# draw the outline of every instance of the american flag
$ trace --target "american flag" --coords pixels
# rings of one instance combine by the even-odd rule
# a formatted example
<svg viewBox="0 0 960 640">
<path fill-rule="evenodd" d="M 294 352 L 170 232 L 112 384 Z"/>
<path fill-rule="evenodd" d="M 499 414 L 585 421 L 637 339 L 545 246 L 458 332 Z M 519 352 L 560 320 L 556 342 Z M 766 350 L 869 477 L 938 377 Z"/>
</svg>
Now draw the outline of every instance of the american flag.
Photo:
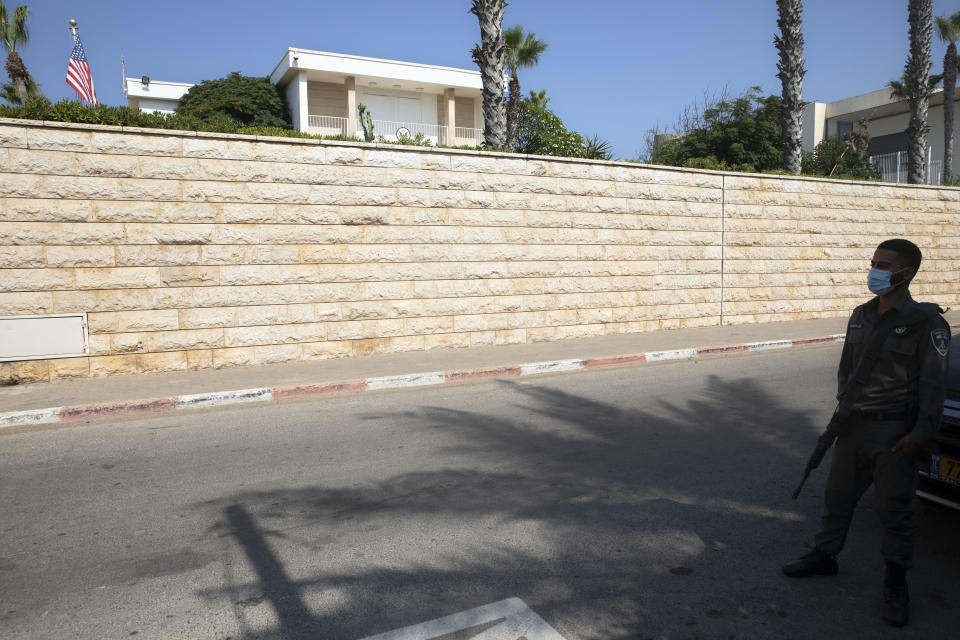
<svg viewBox="0 0 960 640">
<path fill-rule="evenodd" d="M 98 104 L 91 73 L 79 36 L 74 31 L 73 36 L 74 43 L 69 61 L 66 79 L 66 83 L 77 91 L 80 98 L 94 105 Z"/>
</svg>

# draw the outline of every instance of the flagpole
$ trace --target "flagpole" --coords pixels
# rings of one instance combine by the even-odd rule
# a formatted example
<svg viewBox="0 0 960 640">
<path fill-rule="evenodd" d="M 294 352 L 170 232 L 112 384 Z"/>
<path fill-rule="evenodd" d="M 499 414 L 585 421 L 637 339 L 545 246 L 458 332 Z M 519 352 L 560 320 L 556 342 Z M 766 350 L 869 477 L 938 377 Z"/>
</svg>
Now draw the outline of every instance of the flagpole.
<svg viewBox="0 0 960 640">
<path fill-rule="evenodd" d="M 70 25 L 69 29 L 72 35 L 71 47 L 75 41 L 77 37 L 77 23 L 75 19 L 69 19 L 69 25 Z M 79 99 L 82 103 L 83 97 L 79 91 L 75 89 L 75 90 Z"/>
</svg>

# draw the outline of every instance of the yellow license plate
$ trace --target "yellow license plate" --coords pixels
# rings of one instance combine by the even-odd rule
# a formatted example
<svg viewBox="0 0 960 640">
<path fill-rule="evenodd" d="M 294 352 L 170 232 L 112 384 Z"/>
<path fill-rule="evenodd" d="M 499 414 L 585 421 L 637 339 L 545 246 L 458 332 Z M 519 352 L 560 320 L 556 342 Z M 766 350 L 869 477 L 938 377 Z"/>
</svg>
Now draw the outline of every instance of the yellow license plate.
<svg viewBox="0 0 960 640">
<path fill-rule="evenodd" d="M 960 485 L 960 460 L 954 459 L 947 457 L 935 455 L 932 456 L 930 469 L 931 475 L 942 481 L 953 484 Z"/>
</svg>

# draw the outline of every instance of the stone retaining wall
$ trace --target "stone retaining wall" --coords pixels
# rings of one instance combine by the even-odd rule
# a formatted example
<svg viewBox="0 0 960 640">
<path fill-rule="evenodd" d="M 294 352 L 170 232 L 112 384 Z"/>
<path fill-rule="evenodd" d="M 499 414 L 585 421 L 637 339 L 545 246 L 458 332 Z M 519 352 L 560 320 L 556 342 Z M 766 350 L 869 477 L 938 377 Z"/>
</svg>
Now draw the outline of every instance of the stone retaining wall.
<svg viewBox="0 0 960 640">
<path fill-rule="evenodd" d="M 517 343 L 650 330 L 844 315 L 865 298 L 866 263 L 879 240 L 894 236 L 911 238 L 925 250 L 925 262 L 914 288 L 916 297 L 954 306 L 960 299 L 960 242 L 954 221 L 960 209 L 960 190 L 680 170 L 639 165 L 394 146 L 0 120 L 0 315 L 88 312 L 91 357 L 0 364 L 0 380 L 21 381 L 264 363 L 444 347 Z"/>
</svg>

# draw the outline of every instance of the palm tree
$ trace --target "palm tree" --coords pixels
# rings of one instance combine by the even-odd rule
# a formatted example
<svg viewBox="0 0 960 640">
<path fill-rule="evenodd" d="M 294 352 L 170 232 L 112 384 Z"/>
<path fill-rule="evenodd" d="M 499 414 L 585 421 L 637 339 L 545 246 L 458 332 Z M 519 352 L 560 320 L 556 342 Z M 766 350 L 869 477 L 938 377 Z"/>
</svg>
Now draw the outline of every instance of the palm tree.
<svg viewBox="0 0 960 640">
<path fill-rule="evenodd" d="M 907 87 L 907 77 L 905 72 L 900 79 L 896 80 L 892 79 L 888 81 L 886 86 L 890 89 L 890 98 L 901 100 L 906 100 L 910 97 Z M 931 74 L 928 79 L 928 89 L 931 94 L 935 88 L 945 77 L 941 74 Z"/>
<path fill-rule="evenodd" d="M 482 98 L 484 117 L 484 145 L 488 147 L 504 147 L 506 142 L 506 115 L 504 105 L 504 91 L 505 45 L 502 27 L 503 10 L 506 4 L 504 0 L 473 0 L 470 12 L 477 16 L 481 32 L 481 44 L 473 46 L 472 55 L 473 59 L 480 69 L 482 84 Z"/>
<path fill-rule="evenodd" d="M 550 102 L 550 98 L 546 97 L 546 90 L 544 89 L 537 92 L 530 90 L 529 95 L 527 99 L 532 105 L 541 108 L 546 108 L 548 103 Z"/>
<path fill-rule="evenodd" d="M 960 10 L 947 17 L 936 17 L 935 22 L 939 37 L 947 46 L 943 64 L 944 130 L 944 154 L 942 175 L 948 179 L 952 179 L 952 168 L 954 129 L 954 100 L 958 63 L 956 42 L 960 36 Z"/>
<path fill-rule="evenodd" d="M 8 75 L 16 86 L 20 104 L 25 103 L 30 92 L 29 87 L 35 84 L 19 54 L 15 51 L 17 44 L 27 45 L 29 38 L 29 33 L 26 25 L 26 21 L 29 11 L 26 5 L 17 7 L 11 19 L 4 4 L 0 0 L 0 37 L 9 50 L 5 67 Z"/>
<path fill-rule="evenodd" d="M 781 119 L 783 158 L 783 169 L 798 176 L 801 171 L 802 149 L 802 117 L 803 105 L 801 93 L 802 80 L 805 74 L 802 57 L 804 41 L 801 28 L 802 24 L 802 0 L 777 0 L 779 35 L 775 36 L 775 44 L 779 53 L 778 72 L 777 76 L 782 82 L 782 102 Z"/>
<path fill-rule="evenodd" d="M 905 66 L 906 83 L 910 112 L 909 124 L 905 132 L 908 140 L 908 183 L 921 184 L 925 182 L 925 170 L 924 157 L 926 146 L 928 104 L 930 91 L 928 81 L 931 65 L 932 5 L 932 0 L 908 0 L 909 46 L 910 53 Z"/>
<path fill-rule="evenodd" d="M 517 137 L 517 126 L 519 118 L 521 98 L 518 74 L 518 69 L 529 68 L 537 64 L 541 53 L 548 47 L 547 43 L 536 38 L 535 34 L 531 32 L 525 35 L 520 25 L 516 25 L 504 31 L 504 38 L 506 45 L 506 58 L 505 63 L 511 74 L 509 86 L 509 98 L 507 114 L 507 145 L 511 150 L 515 148 Z"/>
</svg>

